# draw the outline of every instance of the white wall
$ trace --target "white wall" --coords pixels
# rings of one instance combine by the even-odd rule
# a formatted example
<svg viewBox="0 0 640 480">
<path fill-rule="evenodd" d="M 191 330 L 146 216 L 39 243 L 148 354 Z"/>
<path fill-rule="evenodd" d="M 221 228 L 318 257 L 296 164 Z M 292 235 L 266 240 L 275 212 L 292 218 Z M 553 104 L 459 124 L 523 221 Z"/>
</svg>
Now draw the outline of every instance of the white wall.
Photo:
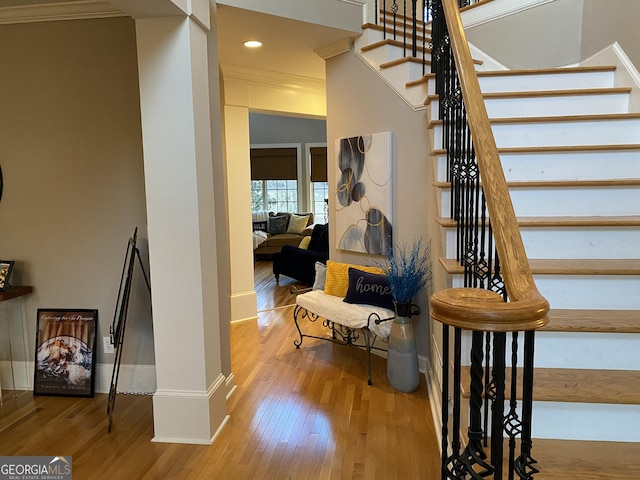
<svg viewBox="0 0 640 480">
<path fill-rule="evenodd" d="M 625 0 L 609 0 L 605 2 L 598 0 L 584 0 L 584 8 L 582 26 L 581 51 L 581 59 L 585 59 L 605 48 L 614 42 L 618 42 L 635 66 L 640 68 L 640 31 L 638 27 L 638 18 L 640 18 L 640 2 Z"/>
<path fill-rule="evenodd" d="M 425 242 L 429 240 L 431 233 L 428 228 L 427 207 L 432 202 L 429 193 L 431 186 L 428 177 L 428 153 L 430 149 L 426 129 L 427 123 L 425 110 L 415 112 L 353 53 L 351 52 L 327 60 L 327 129 L 329 197 L 329 224 L 335 224 L 335 200 L 331 193 L 335 191 L 336 174 L 335 169 L 335 140 L 348 137 L 388 131 L 392 132 L 393 169 L 392 174 L 392 218 L 394 242 L 412 241 L 416 237 L 422 237 Z M 414 321 L 419 354 L 426 357 L 429 343 L 427 297 L 426 291 L 416 299 L 422 310 L 422 315 Z M 371 264 L 377 257 L 337 250 L 335 232 L 330 233 L 330 256 L 332 260 L 363 264 Z"/>
<path fill-rule="evenodd" d="M 558 0 L 528 8 L 512 15 L 501 17 L 496 20 L 465 29 L 468 40 L 477 47 L 484 51 L 503 64 L 511 69 L 553 67 L 578 63 L 580 59 L 582 22 L 582 10 L 583 0 Z M 502 0 L 505 10 L 514 5 L 508 0 Z M 495 8 L 488 3 L 487 8 Z"/>
<path fill-rule="evenodd" d="M 0 26 L 0 106 L 0 162 L 4 176 L 4 192 L 0 207 L 0 257 L 16 261 L 14 284 L 32 285 L 35 291 L 26 300 L 27 329 L 31 348 L 35 348 L 35 321 L 37 308 L 97 308 L 99 312 L 99 336 L 106 335 L 112 318 L 127 240 L 137 225 L 143 260 L 147 258 L 146 217 L 134 23 L 129 17 L 108 19 L 38 23 Z M 137 265 L 122 363 L 145 365 L 154 364 L 151 315 L 147 292 Z M 112 363 L 114 355 L 103 355 L 99 340 L 98 363 Z"/>
<path fill-rule="evenodd" d="M 364 1 L 352 0 L 280 0 L 276 2 L 260 0 L 218 0 L 217 3 L 282 17 L 289 18 L 309 23 L 343 29 L 359 33 L 363 18 L 363 7 Z"/>
</svg>

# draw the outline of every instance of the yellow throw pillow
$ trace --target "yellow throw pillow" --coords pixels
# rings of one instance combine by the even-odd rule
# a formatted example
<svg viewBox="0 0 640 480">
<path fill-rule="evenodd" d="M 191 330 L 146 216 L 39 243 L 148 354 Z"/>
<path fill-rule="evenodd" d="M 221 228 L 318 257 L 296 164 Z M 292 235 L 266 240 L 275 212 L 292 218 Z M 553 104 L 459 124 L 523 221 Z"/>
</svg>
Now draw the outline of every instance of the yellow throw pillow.
<svg viewBox="0 0 640 480">
<path fill-rule="evenodd" d="M 378 267 L 365 266 L 359 265 L 336 262 L 329 260 L 327 261 L 326 280 L 324 291 L 325 294 L 337 296 L 341 297 L 345 297 L 348 289 L 349 280 L 348 273 L 349 268 L 353 268 L 371 273 L 379 274 L 383 274 L 383 270 Z"/>
<path fill-rule="evenodd" d="M 304 230 L 307 225 L 309 219 L 309 215 L 303 216 L 292 214 L 290 215 L 287 231 L 286 233 L 301 234 Z"/>
<path fill-rule="evenodd" d="M 307 236 L 303 237 L 298 247 L 301 249 L 308 249 L 308 248 L 311 238 L 310 236 Z"/>
</svg>

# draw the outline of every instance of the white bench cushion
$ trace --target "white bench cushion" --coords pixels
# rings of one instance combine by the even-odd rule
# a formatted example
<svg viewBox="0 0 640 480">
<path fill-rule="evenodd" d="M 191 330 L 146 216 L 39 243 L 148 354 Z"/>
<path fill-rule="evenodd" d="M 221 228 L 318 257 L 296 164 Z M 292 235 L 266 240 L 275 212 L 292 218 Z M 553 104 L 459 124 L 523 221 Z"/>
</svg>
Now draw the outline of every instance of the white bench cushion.
<svg viewBox="0 0 640 480">
<path fill-rule="evenodd" d="M 374 313 L 378 315 L 380 319 L 388 319 L 394 317 L 394 312 L 387 309 L 375 306 L 348 303 L 344 302 L 342 297 L 326 294 L 321 290 L 313 290 L 295 297 L 297 305 L 324 318 L 353 329 L 360 328 L 367 326 L 370 315 Z M 392 321 L 384 322 L 376 326 L 373 317 L 369 323 L 369 329 L 377 336 L 383 338 L 387 338 L 390 332 Z"/>
</svg>

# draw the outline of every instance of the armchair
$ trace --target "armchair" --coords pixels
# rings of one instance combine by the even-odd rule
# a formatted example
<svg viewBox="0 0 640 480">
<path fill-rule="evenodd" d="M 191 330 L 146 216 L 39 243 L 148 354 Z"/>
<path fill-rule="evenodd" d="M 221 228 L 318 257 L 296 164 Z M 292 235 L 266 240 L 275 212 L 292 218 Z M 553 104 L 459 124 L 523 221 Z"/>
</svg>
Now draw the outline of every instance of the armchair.
<svg viewBox="0 0 640 480">
<path fill-rule="evenodd" d="M 289 245 L 283 246 L 280 252 L 274 253 L 273 258 L 273 272 L 278 283 L 280 274 L 296 279 L 309 287 L 313 284 L 315 275 L 315 262 L 327 263 L 329 249 L 328 224 L 318 224 L 314 227 L 308 249 L 303 249 Z"/>
</svg>

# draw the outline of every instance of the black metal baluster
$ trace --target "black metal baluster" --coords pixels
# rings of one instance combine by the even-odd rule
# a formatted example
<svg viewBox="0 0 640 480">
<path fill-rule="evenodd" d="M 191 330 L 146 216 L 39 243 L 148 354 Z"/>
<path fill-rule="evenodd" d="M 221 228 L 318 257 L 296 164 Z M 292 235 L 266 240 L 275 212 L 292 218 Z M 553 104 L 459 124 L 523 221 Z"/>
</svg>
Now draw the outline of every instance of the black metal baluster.
<svg viewBox="0 0 640 480">
<path fill-rule="evenodd" d="M 522 426 L 517 411 L 517 388 L 518 340 L 518 332 L 512 332 L 511 376 L 510 397 L 510 407 L 509 412 L 505 418 L 504 423 L 504 428 L 509 437 L 509 480 L 514 480 L 514 469 L 516 449 L 516 437 L 522 432 Z"/>
<path fill-rule="evenodd" d="M 468 444 L 462 458 L 468 472 L 472 478 L 483 478 L 493 473 L 494 469 L 490 464 L 485 461 L 487 457 L 482 445 L 483 432 L 482 429 L 482 404 L 483 382 L 483 340 L 484 336 L 483 332 L 478 331 L 474 331 L 472 335 L 471 363 L 470 404 L 470 410 L 468 436 Z"/>
<path fill-rule="evenodd" d="M 443 323 L 442 338 L 442 381 L 441 413 L 442 427 L 441 450 L 441 479 L 447 479 L 447 464 L 449 449 L 448 431 L 449 413 L 449 363 L 449 326 Z"/>
<path fill-rule="evenodd" d="M 493 339 L 494 344 L 493 349 L 494 354 L 493 367 L 493 381 L 495 384 L 495 398 L 492 404 L 491 443 L 491 462 L 495 469 L 494 480 L 502 480 L 503 436 L 504 403 L 505 399 L 505 370 L 506 364 L 505 360 L 506 334 L 503 332 L 494 332 Z"/>
<path fill-rule="evenodd" d="M 515 469 L 521 480 L 533 480 L 533 475 L 540 471 L 533 466 L 538 462 L 531 457 L 532 441 L 531 433 L 532 418 L 533 396 L 534 366 L 533 362 L 534 356 L 535 331 L 526 331 L 524 335 L 524 354 L 523 377 L 522 421 L 521 448 L 521 453 L 516 462 Z"/>
</svg>

